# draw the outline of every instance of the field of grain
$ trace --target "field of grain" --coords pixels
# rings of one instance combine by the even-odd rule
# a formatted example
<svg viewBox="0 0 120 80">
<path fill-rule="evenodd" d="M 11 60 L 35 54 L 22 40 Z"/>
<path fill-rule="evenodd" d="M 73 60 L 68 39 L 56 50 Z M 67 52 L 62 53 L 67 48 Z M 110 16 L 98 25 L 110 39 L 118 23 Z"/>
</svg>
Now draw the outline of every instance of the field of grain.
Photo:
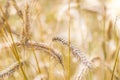
<svg viewBox="0 0 120 80">
<path fill-rule="evenodd" d="M 120 0 L 0 0 L 0 80 L 120 80 L 120 40 Z"/>
</svg>

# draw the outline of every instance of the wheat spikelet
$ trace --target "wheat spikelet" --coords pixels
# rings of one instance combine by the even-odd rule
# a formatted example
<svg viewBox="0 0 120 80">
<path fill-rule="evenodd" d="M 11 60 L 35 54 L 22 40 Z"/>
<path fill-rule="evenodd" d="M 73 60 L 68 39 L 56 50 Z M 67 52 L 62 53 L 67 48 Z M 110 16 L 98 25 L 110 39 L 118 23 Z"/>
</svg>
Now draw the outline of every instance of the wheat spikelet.
<svg viewBox="0 0 120 80">
<path fill-rule="evenodd" d="M 17 70 L 21 67 L 19 66 L 23 66 L 25 63 L 25 62 L 26 61 L 22 60 L 21 59 L 20 64 L 17 62 L 14 63 L 7 68 L 1 71 L 0 72 L 0 78 L 3 78 L 7 76 L 9 77 L 11 75 Z"/>
<path fill-rule="evenodd" d="M 25 7 L 24 18 L 23 16 L 24 20 L 24 26 L 22 34 L 22 41 L 23 43 L 27 43 L 29 39 L 29 32 L 30 28 L 29 21 L 29 7 L 27 3 L 26 3 Z"/>
</svg>

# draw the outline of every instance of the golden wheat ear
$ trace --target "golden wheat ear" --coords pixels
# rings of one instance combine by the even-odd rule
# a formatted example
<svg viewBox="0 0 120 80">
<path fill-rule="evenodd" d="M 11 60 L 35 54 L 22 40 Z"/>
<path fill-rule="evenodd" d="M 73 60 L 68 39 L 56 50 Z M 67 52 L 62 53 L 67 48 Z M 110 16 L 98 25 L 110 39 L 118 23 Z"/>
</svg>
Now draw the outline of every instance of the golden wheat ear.
<svg viewBox="0 0 120 80">
<path fill-rule="evenodd" d="M 44 43 L 40 43 L 33 41 L 27 41 L 29 42 L 24 45 L 25 46 L 30 49 L 34 49 L 33 48 L 36 50 L 44 51 L 44 52 L 49 54 L 51 56 L 62 65 L 63 69 L 64 67 L 62 57 L 58 51 L 54 48 L 50 47 L 46 44 Z M 13 45 L 16 45 L 18 47 L 22 47 L 23 45 L 23 43 L 19 41 L 12 43 L 5 43 L 1 45 L 0 46 L 0 50 L 9 48 Z"/>
<path fill-rule="evenodd" d="M 7 68 L 1 71 L 0 72 L 0 79 L 2 79 L 6 77 L 8 77 L 12 75 L 13 75 L 13 73 L 19 69 L 21 65 L 22 67 L 25 63 L 25 61 L 24 60 L 20 60 L 20 64 L 19 65 L 18 61 L 14 63 Z"/>
<path fill-rule="evenodd" d="M 85 54 L 86 53 L 84 53 L 78 49 L 78 48 L 71 44 L 70 45 L 70 49 L 73 55 L 80 59 L 83 64 L 89 68 L 92 68 L 92 63 L 87 57 Z M 53 41 L 57 41 L 63 44 L 64 45 L 68 46 L 68 41 L 65 40 L 59 37 L 55 37 L 51 40 Z"/>
<path fill-rule="evenodd" d="M 92 65 L 91 59 L 90 61 L 89 59 L 85 54 L 85 53 L 79 50 L 80 49 L 74 46 L 75 45 L 70 44 L 70 49 L 73 55 L 79 59 L 80 60 L 81 60 L 80 68 L 79 66 L 77 70 L 78 72 L 75 74 L 78 76 L 75 76 L 74 80 L 81 80 L 83 76 L 85 73 L 86 72 L 90 69 L 94 68 L 93 67 L 93 63 Z M 55 37 L 51 40 L 54 41 L 56 41 L 62 43 L 62 44 L 67 46 L 68 48 L 69 44 L 68 46 L 68 41 L 63 39 L 64 38 L 59 37 Z M 80 71 L 79 72 L 79 70 L 80 70 Z"/>
<path fill-rule="evenodd" d="M 44 43 L 38 43 L 34 41 L 28 41 L 27 45 L 26 43 L 27 48 L 34 48 L 36 50 L 40 50 L 45 52 L 49 54 L 59 62 L 62 66 L 64 68 L 62 57 L 59 53 L 55 48 L 50 47 Z M 20 45 L 22 45 L 21 43 Z M 19 44 L 18 43 L 18 45 L 19 45 Z"/>
</svg>

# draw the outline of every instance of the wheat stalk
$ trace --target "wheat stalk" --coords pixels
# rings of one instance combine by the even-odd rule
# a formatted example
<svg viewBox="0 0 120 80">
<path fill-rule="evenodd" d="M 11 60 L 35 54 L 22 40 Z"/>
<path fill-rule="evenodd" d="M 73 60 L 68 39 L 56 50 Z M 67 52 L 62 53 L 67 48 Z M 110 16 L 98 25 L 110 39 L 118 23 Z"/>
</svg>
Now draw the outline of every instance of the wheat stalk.
<svg viewBox="0 0 120 80">
<path fill-rule="evenodd" d="M 16 59 L 19 63 L 20 65 L 20 58 L 18 54 L 18 52 L 16 46 L 15 44 L 14 46 L 14 40 L 10 26 L 8 22 L 5 14 L 1 6 L 0 5 L 0 10 L 3 16 L 3 18 L 5 21 L 5 25 L 8 30 L 10 34 L 11 39 L 13 44 L 11 47 L 11 48 Z M 25 73 L 21 65 L 20 67 L 24 76 L 25 80 L 27 80 L 26 74 Z"/>
</svg>

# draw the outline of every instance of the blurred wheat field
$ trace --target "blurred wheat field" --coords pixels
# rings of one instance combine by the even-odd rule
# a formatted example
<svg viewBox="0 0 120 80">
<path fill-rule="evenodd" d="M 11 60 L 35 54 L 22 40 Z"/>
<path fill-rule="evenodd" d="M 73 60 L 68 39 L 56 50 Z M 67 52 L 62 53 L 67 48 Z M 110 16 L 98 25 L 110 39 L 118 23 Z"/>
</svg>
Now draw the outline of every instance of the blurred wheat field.
<svg viewBox="0 0 120 80">
<path fill-rule="evenodd" d="M 120 57 L 119 53 L 120 49 L 120 16 L 119 18 L 120 12 L 120 0 L 0 0 L 0 80 L 120 80 L 120 63 L 119 59 Z"/>
</svg>

